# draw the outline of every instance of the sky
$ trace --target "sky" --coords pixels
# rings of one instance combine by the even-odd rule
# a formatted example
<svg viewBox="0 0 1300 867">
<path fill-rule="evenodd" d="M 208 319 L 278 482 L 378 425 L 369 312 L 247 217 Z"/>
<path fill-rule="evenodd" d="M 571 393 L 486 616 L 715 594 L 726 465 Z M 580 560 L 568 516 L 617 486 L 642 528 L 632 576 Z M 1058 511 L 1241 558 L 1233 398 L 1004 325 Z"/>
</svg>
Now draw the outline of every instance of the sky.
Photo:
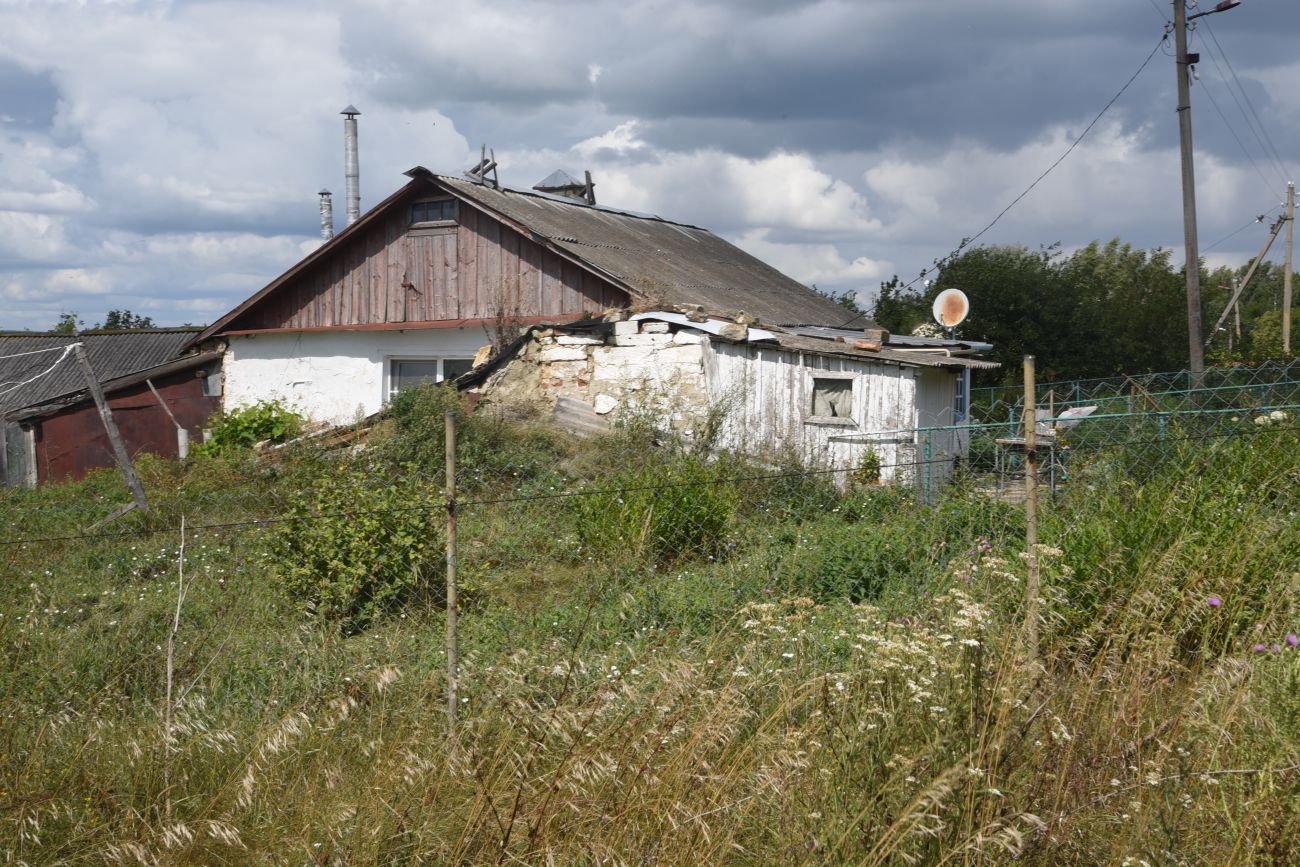
<svg viewBox="0 0 1300 867">
<path fill-rule="evenodd" d="M 399 188 L 414 164 L 453 175 L 472 165 L 483 143 L 495 150 L 503 184 L 525 190 L 554 170 L 593 171 L 599 202 L 709 228 L 803 282 L 867 301 L 895 273 L 907 281 L 986 225 L 1057 159 L 1140 67 L 1141 73 L 1070 155 L 978 241 L 1076 249 L 1116 237 L 1142 248 L 1169 247 L 1183 260 L 1173 38 L 1160 44 L 1173 8 L 1166 0 L 685 0 L 262 0 L 0 0 L 0 329 L 45 329 L 69 311 L 92 325 L 110 309 L 128 309 L 166 325 L 211 322 L 319 246 L 318 189 L 334 190 L 336 227 L 344 226 L 342 107 L 359 108 L 362 210 Z M 1238 8 L 1199 20 L 1190 40 L 1201 56 L 1192 96 L 1201 249 L 1210 265 L 1243 264 L 1261 247 L 1300 157 L 1300 2 L 1245 0 Z"/>
</svg>

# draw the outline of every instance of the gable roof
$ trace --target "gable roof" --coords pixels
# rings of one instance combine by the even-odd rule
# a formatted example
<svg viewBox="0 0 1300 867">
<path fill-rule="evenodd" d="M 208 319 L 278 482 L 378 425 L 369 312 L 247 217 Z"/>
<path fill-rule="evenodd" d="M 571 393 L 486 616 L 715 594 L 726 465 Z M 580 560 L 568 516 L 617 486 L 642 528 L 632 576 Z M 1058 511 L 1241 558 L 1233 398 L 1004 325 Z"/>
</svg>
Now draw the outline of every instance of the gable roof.
<svg viewBox="0 0 1300 867">
<path fill-rule="evenodd" d="M 85 381 L 77 364 L 71 357 L 61 357 L 64 350 L 78 342 L 84 345 L 87 358 L 102 384 L 174 360 L 199 331 L 197 327 L 122 331 L 93 331 L 76 334 L 25 332 L 0 333 L 0 415 L 13 415 L 18 410 L 84 390 Z"/>
<path fill-rule="evenodd" d="M 515 229 L 591 273 L 623 289 L 636 302 L 658 306 L 701 306 L 709 313 L 733 317 L 744 312 L 765 323 L 784 325 L 842 325 L 846 315 L 844 308 L 709 231 L 696 226 L 540 193 L 493 187 L 458 177 L 436 174 L 419 165 L 405 173 L 413 179 L 194 338 L 194 344 L 222 333 L 236 320 L 297 275 L 337 251 L 395 207 L 431 185 Z M 853 323 L 863 328 L 871 324 L 861 317 Z"/>
<path fill-rule="evenodd" d="M 488 186 L 457 177 L 435 175 L 418 166 L 407 174 L 434 179 L 459 198 L 516 223 L 616 282 L 638 300 L 665 306 L 701 305 L 708 312 L 731 317 L 743 312 L 774 325 L 818 324 L 837 325 L 845 320 L 844 308 L 706 229 L 657 217 L 586 204 L 560 197 Z"/>
</svg>

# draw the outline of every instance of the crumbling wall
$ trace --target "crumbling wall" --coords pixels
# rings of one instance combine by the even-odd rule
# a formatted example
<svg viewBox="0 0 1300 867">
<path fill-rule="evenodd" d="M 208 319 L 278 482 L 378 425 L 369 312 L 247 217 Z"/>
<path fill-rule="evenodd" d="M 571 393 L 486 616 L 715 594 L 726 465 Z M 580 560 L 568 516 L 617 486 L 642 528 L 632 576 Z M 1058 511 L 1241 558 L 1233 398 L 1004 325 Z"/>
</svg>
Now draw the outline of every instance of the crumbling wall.
<svg viewBox="0 0 1300 867">
<path fill-rule="evenodd" d="M 605 323 L 591 329 L 548 328 L 533 331 L 527 344 L 508 363 L 490 376 L 481 389 L 484 403 L 501 407 L 527 408 L 530 413 L 555 414 L 557 403 L 572 407 L 574 400 L 590 408 L 590 413 L 606 425 L 630 416 L 645 416 L 659 426 L 676 430 L 689 436 L 708 414 L 709 398 L 703 362 L 705 335 L 690 328 L 677 328 L 665 322 L 646 320 Z"/>
</svg>

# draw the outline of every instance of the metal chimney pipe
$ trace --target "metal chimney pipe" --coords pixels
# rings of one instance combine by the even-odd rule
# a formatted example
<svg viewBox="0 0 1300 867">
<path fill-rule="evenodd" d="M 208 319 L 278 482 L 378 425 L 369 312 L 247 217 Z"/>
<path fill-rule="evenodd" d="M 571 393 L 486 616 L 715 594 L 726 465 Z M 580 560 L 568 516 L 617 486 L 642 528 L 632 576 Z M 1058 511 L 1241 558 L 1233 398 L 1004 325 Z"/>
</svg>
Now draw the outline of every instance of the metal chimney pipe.
<svg viewBox="0 0 1300 867">
<path fill-rule="evenodd" d="M 334 236 L 332 205 L 332 195 L 328 189 L 323 189 L 318 193 L 320 202 L 321 237 L 323 241 L 328 241 Z"/>
<path fill-rule="evenodd" d="M 347 221 L 349 225 L 357 220 L 360 214 L 359 171 L 357 117 L 360 113 L 354 106 L 349 105 L 340 113 L 344 115 L 345 151 L 346 195 Z"/>
</svg>

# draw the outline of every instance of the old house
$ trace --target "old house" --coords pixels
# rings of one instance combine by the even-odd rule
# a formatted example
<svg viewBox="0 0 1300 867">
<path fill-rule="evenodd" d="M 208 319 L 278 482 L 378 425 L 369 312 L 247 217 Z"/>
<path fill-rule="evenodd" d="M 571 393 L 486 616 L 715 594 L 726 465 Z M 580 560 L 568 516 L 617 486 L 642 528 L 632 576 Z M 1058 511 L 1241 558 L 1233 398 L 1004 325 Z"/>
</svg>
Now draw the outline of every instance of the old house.
<svg viewBox="0 0 1300 867">
<path fill-rule="evenodd" d="M 42 482 L 81 478 L 91 469 L 114 466 L 114 459 L 100 415 L 87 390 L 84 376 L 71 354 L 73 344 L 80 342 L 106 398 L 129 455 L 149 453 L 175 457 L 179 448 L 178 427 L 185 431 L 184 437 L 200 443 L 203 428 L 220 405 L 220 352 L 182 352 L 200 331 L 196 327 L 124 331 L 84 332 L 78 335 L 21 332 L 0 334 L 0 479 L 11 485 L 33 485 Z"/>
<path fill-rule="evenodd" d="M 490 401 L 532 399 L 567 423 L 600 427 L 620 413 L 648 406 L 644 394 L 664 396 L 664 422 L 685 430 L 725 405 L 724 445 L 781 448 L 821 459 L 850 458 L 862 450 L 840 440 L 849 434 L 958 422 L 971 369 L 991 365 L 974 357 L 988 345 L 890 336 L 832 301 L 701 227 L 595 205 L 588 185 L 545 182 L 530 192 L 504 188 L 485 178 L 438 175 L 419 167 L 408 172 L 408 183 L 200 334 L 194 342 L 226 348 L 224 398 L 227 408 L 272 399 L 281 399 L 315 420 L 343 423 L 378 412 L 392 395 L 414 382 L 455 380 Z M 881 441 L 877 448 L 894 456 L 898 443 Z M 955 437 L 941 445 L 953 454 L 963 446 Z M 493 345 L 496 360 L 474 368 L 489 356 L 480 349 Z"/>
<path fill-rule="evenodd" d="M 707 230 L 659 218 L 594 205 L 574 197 L 499 187 L 489 182 L 435 174 L 419 166 L 408 172 L 409 182 L 203 332 L 195 341 L 225 344 L 225 401 L 227 408 L 280 398 L 316 420 L 343 423 L 377 412 L 393 394 L 412 382 L 449 380 L 467 372 L 484 345 L 509 343 L 526 324 L 573 322 L 619 308 L 695 305 L 720 316 L 744 313 L 766 324 L 838 324 L 846 318 L 844 309 Z"/>
<path fill-rule="evenodd" d="M 997 367 L 975 357 L 989 348 L 987 344 L 894 337 L 875 329 L 875 339 L 865 339 L 863 331 L 811 326 L 760 327 L 692 313 L 650 310 L 621 319 L 534 327 L 489 364 L 475 370 L 459 382 L 489 404 L 527 404 L 554 415 L 556 422 L 579 432 L 599 431 L 626 414 L 647 414 L 660 428 L 672 428 L 689 438 L 707 432 L 715 446 L 759 454 L 794 457 L 807 464 L 844 468 L 857 466 L 868 449 L 880 460 L 883 481 L 940 479 L 966 450 L 968 432 L 952 428 L 962 422 L 970 370 Z"/>
</svg>

